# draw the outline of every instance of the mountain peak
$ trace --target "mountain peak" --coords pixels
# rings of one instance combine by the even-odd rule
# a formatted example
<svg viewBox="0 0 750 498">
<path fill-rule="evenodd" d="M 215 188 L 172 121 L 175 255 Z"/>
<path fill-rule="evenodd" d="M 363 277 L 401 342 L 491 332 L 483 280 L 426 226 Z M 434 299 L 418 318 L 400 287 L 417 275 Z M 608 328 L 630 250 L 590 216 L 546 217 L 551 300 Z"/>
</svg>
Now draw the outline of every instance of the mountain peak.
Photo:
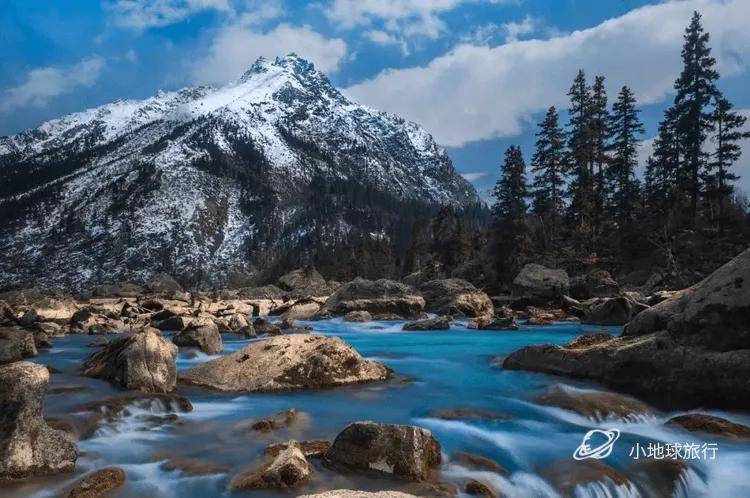
<svg viewBox="0 0 750 498">
<path fill-rule="evenodd" d="M 261 55 L 242 76 L 239 82 L 244 82 L 252 79 L 255 75 L 267 73 L 274 68 L 282 68 L 288 70 L 297 75 L 310 74 L 317 74 L 314 64 L 299 56 L 294 52 L 282 57 L 278 57 L 272 62 Z"/>
</svg>

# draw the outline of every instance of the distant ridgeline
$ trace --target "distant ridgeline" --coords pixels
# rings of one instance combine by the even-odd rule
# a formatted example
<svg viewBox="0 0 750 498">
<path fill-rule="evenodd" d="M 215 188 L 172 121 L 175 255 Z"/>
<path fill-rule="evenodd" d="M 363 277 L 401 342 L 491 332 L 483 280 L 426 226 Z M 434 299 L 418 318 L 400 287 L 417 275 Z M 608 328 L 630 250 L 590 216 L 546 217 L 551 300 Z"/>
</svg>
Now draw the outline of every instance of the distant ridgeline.
<svg viewBox="0 0 750 498">
<path fill-rule="evenodd" d="M 393 115 L 374 111 L 346 100 L 312 64 L 292 55 L 270 62 L 260 58 L 237 82 L 220 88 L 200 87 L 159 94 L 145 101 L 120 101 L 43 123 L 39 128 L 0 139 L 0 281 L 4 287 L 31 286 L 80 289 L 114 280 L 144 280 L 156 272 L 167 272 L 189 287 L 209 287 L 240 283 L 259 269 L 268 275 L 305 264 L 315 264 L 333 278 L 401 274 L 415 221 L 433 217 L 443 206 L 469 230 L 478 228 L 488 215 L 471 184 L 457 174 L 447 154 L 422 127 Z"/>
</svg>

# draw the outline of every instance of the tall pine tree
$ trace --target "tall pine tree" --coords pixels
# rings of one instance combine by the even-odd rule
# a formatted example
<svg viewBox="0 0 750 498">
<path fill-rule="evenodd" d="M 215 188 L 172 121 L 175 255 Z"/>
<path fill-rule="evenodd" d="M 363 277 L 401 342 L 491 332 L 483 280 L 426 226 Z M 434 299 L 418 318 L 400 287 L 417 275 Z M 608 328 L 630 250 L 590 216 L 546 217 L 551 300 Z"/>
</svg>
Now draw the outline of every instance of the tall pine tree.
<svg viewBox="0 0 750 498">
<path fill-rule="evenodd" d="M 727 203 L 733 191 L 733 183 L 739 177 L 730 171 L 731 166 L 738 160 L 741 154 L 740 140 L 750 138 L 750 132 L 742 130 L 748 118 L 734 111 L 732 104 L 722 96 L 717 96 L 712 117 L 714 127 L 711 140 L 716 145 L 703 177 L 706 197 L 716 206 L 715 215 L 720 231 L 724 231 Z"/>
<path fill-rule="evenodd" d="M 555 106 L 549 108 L 544 120 L 539 124 L 539 130 L 536 135 L 535 153 L 532 159 L 532 170 L 535 176 L 533 183 L 533 211 L 541 216 L 548 227 L 547 230 L 546 243 L 554 240 L 557 234 L 564 207 L 565 170 L 566 166 L 565 135 L 559 124 L 559 118 Z"/>
<path fill-rule="evenodd" d="M 525 164 L 520 147 L 512 146 L 506 150 L 500 178 L 496 184 L 492 194 L 495 199 L 492 209 L 493 220 L 492 241 L 492 249 L 496 276 L 507 279 L 516 273 L 521 267 L 524 255 L 528 248 L 528 230 L 525 219 L 527 208 L 528 187 L 525 171 Z"/>
<path fill-rule="evenodd" d="M 712 114 L 707 109 L 717 94 L 717 90 L 715 84 L 719 76 L 715 68 L 717 62 L 711 55 L 711 50 L 708 45 L 710 35 L 704 31 L 701 22 L 701 15 L 695 11 L 691 21 L 685 33 L 682 53 L 683 69 L 675 84 L 676 95 L 674 105 L 675 130 L 680 144 L 681 163 L 678 173 L 678 181 L 689 197 L 689 214 L 690 226 L 695 227 L 698 213 L 698 201 L 701 191 L 701 174 L 706 165 L 708 156 L 704 149 L 704 142 L 712 128 Z"/>
<path fill-rule="evenodd" d="M 627 86 L 623 86 L 613 107 L 609 122 L 609 128 L 611 135 L 611 143 L 610 147 L 611 157 L 609 167 L 607 172 L 608 182 L 611 186 L 610 211 L 620 224 L 631 220 L 639 199 L 639 186 L 635 175 L 638 159 L 639 135 L 643 134 L 645 130 L 639 116 L 635 96 Z"/>
</svg>

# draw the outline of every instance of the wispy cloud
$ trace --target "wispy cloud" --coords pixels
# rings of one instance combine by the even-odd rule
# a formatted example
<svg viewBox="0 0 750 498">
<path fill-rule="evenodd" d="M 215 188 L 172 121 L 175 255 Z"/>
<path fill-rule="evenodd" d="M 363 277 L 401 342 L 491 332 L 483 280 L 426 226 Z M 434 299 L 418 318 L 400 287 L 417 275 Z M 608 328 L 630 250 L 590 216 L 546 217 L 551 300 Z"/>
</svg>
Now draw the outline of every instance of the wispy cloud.
<svg viewBox="0 0 750 498">
<path fill-rule="evenodd" d="M 486 172 L 473 172 L 469 173 L 465 173 L 461 175 L 463 178 L 470 182 L 473 182 L 478 180 L 488 175 L 488 173 Z"/>
<path fill-rule="evenodd" d="M 121 26 L 140 30 L 155 27 L 162 27 L 179 22 L 198 12 L 212 10 L 227 12 L 233 12 L 229 0 L 116 0 L 104 5 L 112 12 L 116 24 Z"/>
<path fill-rule="evenodd" d="M 24 83 L 4 91 L 0 100 L 0 110 L 5 111 L 32 106 L 39 107 L 46 105 L 50 100 L 64 94 L 70 93 L 81 87 L 90 87 L 97 81 L 104 66 L 104 59 L 100 57 L 92 57 L 81 61 L 74 65 L 66 67 L 46 67 L 32 69 L 28 74 Z"/>
</svg>

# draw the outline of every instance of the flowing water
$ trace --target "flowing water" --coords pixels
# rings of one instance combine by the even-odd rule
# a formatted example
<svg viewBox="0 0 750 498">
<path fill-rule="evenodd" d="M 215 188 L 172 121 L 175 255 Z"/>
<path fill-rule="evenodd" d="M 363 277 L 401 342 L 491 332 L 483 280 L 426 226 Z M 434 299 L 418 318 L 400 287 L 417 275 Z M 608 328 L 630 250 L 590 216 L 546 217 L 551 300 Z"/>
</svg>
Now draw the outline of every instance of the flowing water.
<svg viewBox="0 0 750 498">
<path fill-rule="evenodd" d="M 630 454 L 634 446 L 647 447 L 649 443 L 718 443 L 715 460 L 689 460 L 690 469 L 676 485 L 676 496 L 750 497 L 750 444 L 700 437 L 665 427 L 663 423 L 677 412 L 659 412 L 653 416 L 638 416 L 627 420 L 589 419 L 566 410 L 535 404 L 533 400 L 557 384 L 583 390 L 602 389 L 594 385 L 540 374 L 502 370 L 493 360 L 529 344 L 565 343 L 581 333 L 602 329 L 563 322 L 550 326 L 523 326 L 517 331 L 478 331 L 466 329 L 466 322 L 457 322 L 450 331 L 401 332 L 402 322 L 346 323 L 338 319 L 311 323 L 317 333 L 336 335 L 353 345 L 362 355 L 390 366 L 398 375 L 392 382 L 316 391 L 269 394 L 221 394 L 179 385 L 178 392 L 189 397 L 195 410 L 170 416 L 162 402 L 133 402 L 121 416 L 95 421 L 89 428 L 81 421 L 92 417 L 80 408 L 88 402 L 129 394 L 103 381 L 77 376 L 76 369 L 91 351 L 92 336 L 70 336 L 54 339 L 54 349 L 42 352 L 34 361 L 50 365 L 61 372 L 52 376 L 45 407 L 46 418 L 70 423 L 81 436 L 77 474 L 39 479 L 0 490 L 2 496 L 57 496 L 89 470 L 114 465 L 126 470 L 128 482 L 112 496 L 167 497 L 253 496 L 260 497 L 282 497 L 330 489 L 405 489 L 428 497 L 432 493 L 378 478 L 335 474 L 312 459 L 316 472 L 308 485 L 294 492 L 264 491 L 229 492 L 226 485 L 234 474 L 258 463 L 267 444 L 288 439 L 331 439 L 351 421 L 361 420 L 418 425 L 430 429 L 441 443 L 445 455 L 439 478 L 461 487 L 470 477 L 482 480 L 506 497 L 547 497 L 564 496 L 549 475 L 572 461 L 572 456 L 587 431 L 596 428 L 621 430 L 621 435 L 605 463 L 632 477 L 639 465 Z M 663 491 L 634 476 L 630 486 L 606 479 L 568 489 L 568 493 L 578 497 L 615 497 L 660 496 Z M 305 413 L 295 425 L 269 435 L 243 429 L 240 422 L 268 416 L 291 407 Z M 435 410 L 474 406 L 509 414 L 511 418 L 499 420 L 446 420 L 433 417 Z M 511 473 L 507 477 L 495 472 L 471 470 L 450 458 L 458 450 L 492 458 Z M 213 474 L 194 476 L 164 469 L 165 460 L 177 457 L 200 459 L 216 466 Z M 182 349 L 177 364 L 180 371 L 211 357 Z M 232 334 L 224 334 L 225 353 L 239 350 L 250 342 Z M 742 423 L 750 423 L 746 414 L 709 412 Z"/>
</svg>

